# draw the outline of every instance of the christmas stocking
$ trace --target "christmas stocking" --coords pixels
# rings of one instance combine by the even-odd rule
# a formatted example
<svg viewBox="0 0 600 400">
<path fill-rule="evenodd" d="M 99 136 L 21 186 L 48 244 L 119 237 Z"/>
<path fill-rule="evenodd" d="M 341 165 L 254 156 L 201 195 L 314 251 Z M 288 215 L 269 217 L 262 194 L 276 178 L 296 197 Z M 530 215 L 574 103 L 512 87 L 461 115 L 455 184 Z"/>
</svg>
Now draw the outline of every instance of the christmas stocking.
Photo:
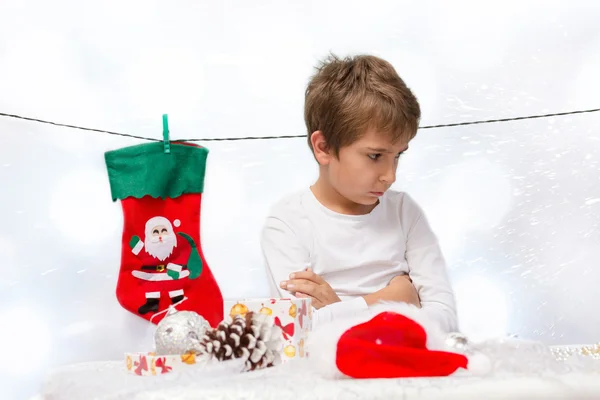
<svg viewBox="0 0 600 400">
<path fill-rule="evenodd" d="M 127 310 L 156 324 L 164 317 L 169 306 L 174 305 L 179 310 L 194 311 L 201 315 L 214 327 L 223 320 L 223 300 L 221 292 L 203 255 L 200 239 L 201 202 L 208 149 L 187 143 L 170 142 L 170 152 L 166 152 L 163 142 L 158 142 L 127 147 L 105 153 L 105 157 L 113 201 L 121 200 L 124 217 L 121 263 L 116 292 L 119 303 Z"/>
</svg>

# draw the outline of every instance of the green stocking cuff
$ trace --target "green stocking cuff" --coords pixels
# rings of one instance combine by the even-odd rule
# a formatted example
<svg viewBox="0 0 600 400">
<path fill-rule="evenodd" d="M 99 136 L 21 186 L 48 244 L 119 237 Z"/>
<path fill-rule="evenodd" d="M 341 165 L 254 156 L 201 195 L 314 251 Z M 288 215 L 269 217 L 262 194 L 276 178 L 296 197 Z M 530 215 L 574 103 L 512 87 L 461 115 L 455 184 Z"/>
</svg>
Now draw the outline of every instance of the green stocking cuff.
<svg viewBox="0 0 600 400">
<path fill-rule="evenodd" d="M 208 149 L 194 145 L 171 142 L 171 153 L 165 153 L 163 142 L 156 142 L 128 147 L 104 153 L 108 172 L 112 197 L 113 201 L 122 200 L 129 197 L 140 198 L 147 196 L 155 198 L 175 198 L 187 193 L 203 193 L 204 181 Z"/>
</svg>

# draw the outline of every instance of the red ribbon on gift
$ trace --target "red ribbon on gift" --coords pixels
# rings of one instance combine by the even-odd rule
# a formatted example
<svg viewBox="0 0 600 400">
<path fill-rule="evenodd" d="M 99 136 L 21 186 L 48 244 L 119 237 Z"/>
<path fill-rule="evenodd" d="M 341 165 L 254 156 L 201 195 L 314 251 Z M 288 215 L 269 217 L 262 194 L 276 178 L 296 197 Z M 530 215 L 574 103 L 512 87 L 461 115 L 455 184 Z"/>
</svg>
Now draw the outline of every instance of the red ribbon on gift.
<svg viewBox="0 0 600 400">
<path fill-rule="evenodd" d="M 155 363 L 156 367 L 161 368 L 161 374 L 163 374 L 171 371 L 172 369 L 172 367 L 167 365 L 166 362 L 166 360 L 163 356 L 162 358 L 158 358 Z"/>
<path fill-rule="evenodd" d="M 293 336 L 295 331 L 293 322 L 283 326 L 279 317 L 275 317 L 274 321 L 276 326 L 280 327 L 282 330 L 282 334 L 285 340 L 289 340 L 289 337 Z"/>
<path fill-rule="evenodd" d="M 148 369 L 147 360 L 145 355 L 140 355 L 139 361 L 135 361 L 134 364 L 135 368 L 134 372 L 138 375 L 142 375 L 142 371 L 148 371 Z"/>
<path fill-rule="evenodd" d="M 299 311 L 298 312 L 298 317 L 301 330 L 303 327 L 303 316 L 307 316 L 307 304 L 306 302 L 302 302 L 302 306 L 301 306 Z"/>
</svg>

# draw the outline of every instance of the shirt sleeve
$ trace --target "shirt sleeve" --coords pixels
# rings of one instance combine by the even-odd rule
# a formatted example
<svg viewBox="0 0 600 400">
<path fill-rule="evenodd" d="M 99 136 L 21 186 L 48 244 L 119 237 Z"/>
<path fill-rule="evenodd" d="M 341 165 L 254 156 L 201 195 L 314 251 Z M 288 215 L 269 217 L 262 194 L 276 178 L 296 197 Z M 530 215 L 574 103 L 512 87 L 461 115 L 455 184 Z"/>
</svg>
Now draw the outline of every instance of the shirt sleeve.
<svg viewBox="0 0 600 400">
<path fill-rule="evenodd" d="M 301 241 L 290 227 L 280 219 L 272 216 L 267 218 L 261 234 L 261 247 L 267 276 L 269 281 L 269 285 L 271 296 L 276 297 L 294 297 L 287 291 L 279 287 L 280 282 L 289 279 L 290 273 L 301 271 L 310 265 L 310 254 L 309 249 L 301 244 Z"/>
<path fill-rule="evenodd" d="M 261 245 L 271 296 L 281 298 L 296 298 L 291 293 L 279 287 L 281 281 L 289 279 L 291 273 L 303 270 L 310 265 L 310 252 L 308 248 L 285 222 L 278 218 L 272 216 L 267 218 L 261 234 Z M 368 308 L 364 299 L 361 297 L 332 304 L 317 310 L 313 308 L 313 329 L 319 325 L 343 317 L 350 316 Z"/>
<path fill-rule="evenodd" d="M 458 325 L 455 296 L 449 280 L 446 263 L 435 235 L 421 209 L 413 200 L 406 196 L 403 216 L 409 224 L 406 247 L 406 257 L 409 269 L 409 275 L 419 295 L 423 311 L 432 319 L 438 321 L 442 329 L 447 332 L 458 331 Z"/>
</svg>

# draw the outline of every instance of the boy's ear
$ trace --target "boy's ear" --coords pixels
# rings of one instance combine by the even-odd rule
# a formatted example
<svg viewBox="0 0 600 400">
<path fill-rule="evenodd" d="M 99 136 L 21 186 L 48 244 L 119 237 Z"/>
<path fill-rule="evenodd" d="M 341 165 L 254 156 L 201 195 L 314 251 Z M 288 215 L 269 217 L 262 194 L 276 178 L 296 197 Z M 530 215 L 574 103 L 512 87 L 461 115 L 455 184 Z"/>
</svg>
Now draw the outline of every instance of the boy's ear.
<svg viewBox="0 0 600 400">
<path fill-rule="evenodd" d="M 310 139 L 314 154 L 315 157 L 318 163 L 322 165 L 328 165 L 331 160 L 332 156 L 331 151 L 322 132 L 320 131 L 316 131 L 311 134 Z"/>
</svg>

